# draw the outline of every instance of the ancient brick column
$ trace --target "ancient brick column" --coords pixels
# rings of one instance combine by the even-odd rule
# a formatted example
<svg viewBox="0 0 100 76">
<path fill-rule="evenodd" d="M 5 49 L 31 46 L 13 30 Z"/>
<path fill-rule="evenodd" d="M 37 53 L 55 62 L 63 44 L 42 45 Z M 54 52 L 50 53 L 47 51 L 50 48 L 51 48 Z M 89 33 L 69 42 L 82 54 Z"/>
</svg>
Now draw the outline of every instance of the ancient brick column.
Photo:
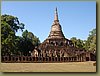
<svg viewBox="0 0 100 76">
<path fill-rule="evenodd" d="M 79 61 L 79 56 L 78 57 L 77 55 L 76 60 Z"/>
<path fill-rule="evenodd" d="M 21 62 L 23 62 L 23 56 L 21 56 Z"/>
<path fill-rule="evenodd" d="M 24 62 L 28 61 L 27 60 L 26 56 L 24 56 Z"/>
<path fill-rule="evenodd" d="M 9 56 L 7 56 L 7 61 L 9 61 Z"/>
<path fill-rule="evenodd" d="M 13 57 L 11 55 L 11 62 L 13 62 Z"/>
</svg>

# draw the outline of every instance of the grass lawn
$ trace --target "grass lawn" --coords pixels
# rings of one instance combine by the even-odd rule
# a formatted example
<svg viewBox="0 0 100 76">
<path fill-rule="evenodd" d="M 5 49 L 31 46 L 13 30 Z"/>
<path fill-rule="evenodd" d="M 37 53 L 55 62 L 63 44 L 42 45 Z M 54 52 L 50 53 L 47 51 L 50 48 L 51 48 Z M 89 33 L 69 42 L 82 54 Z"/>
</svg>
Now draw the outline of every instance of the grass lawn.
<svg viewBox="0 0 100 76">
<path fill-rule="evenodd" d="M 59 63 L 1 63 L 0 66 L 0 71 L 3 72 L 96 72 L 96 66 L 93 66 L 93 63 L 95 63 L 90 61 L 88 62 L 73 62 Z"/>
</svg>

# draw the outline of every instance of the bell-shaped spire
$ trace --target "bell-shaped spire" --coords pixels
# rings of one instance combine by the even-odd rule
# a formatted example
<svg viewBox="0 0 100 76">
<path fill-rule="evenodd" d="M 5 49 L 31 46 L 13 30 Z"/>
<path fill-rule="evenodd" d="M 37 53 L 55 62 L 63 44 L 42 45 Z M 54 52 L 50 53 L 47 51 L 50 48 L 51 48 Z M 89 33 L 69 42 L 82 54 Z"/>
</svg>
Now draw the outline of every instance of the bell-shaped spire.
<svg viewBox="0 0 100 76">
<path fill-rule="evenodd" d="M 56 7 L 54 19 L 54 21 L 58 21 L 58 16 L 57 7 Z"/>
<path fill-rule="evenodd" d="M 51 38 L 65 38 L 63 33 L 62 30 L 61 26 L 59 22 L 58 17 L 57 6 L 55 12 L 54 17 L 54 21 L 52 26 L 51 29 L 50 33 L 48 38 L 50 39 Z"/>
</svg>

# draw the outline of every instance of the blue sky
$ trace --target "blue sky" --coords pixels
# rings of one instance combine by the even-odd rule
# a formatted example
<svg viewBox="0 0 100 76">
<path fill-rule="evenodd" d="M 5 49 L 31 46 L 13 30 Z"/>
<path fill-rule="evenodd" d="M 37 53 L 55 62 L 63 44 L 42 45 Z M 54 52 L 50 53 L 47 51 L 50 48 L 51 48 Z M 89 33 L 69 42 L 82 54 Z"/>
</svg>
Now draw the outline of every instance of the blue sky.
<svg viewBox="0 0 100 76">
<path fill-rule="evenodd" d="M 60 23 L 62 27 L 62 30 L 66 38 L 71 39 L 69 38 L 75 37 L 79 38 L 83 40 L 86 40 L 89 34 L 89 30 L 90 31 L 94 28 L 96 28 L 96 3 L 95 1 L 87 2 L 89 1 L 83 2 L 84 1 L 78 2 L 79 1 L 74 2 L 64 1 L 47 1 L 48 2 L 42 1 L 43 2 L 29 1 L 31 2 L 25 1 L 27 2 L 23 1 L 18 2 L 16 1 L 3 1 L 2 3 L 1 10 L 1 14 L 7 14 L 15 16 L 19 18 L 19 21 L 25 24 L 25 28 L 24 31 L 26 29 L 31 32 L 39 38 L 42 43 L 48 36 L 50 32 L 52 24 L 53 24 L 54 17 L 54 13 L 56 6 L 58 9 L 58 15 Z M 16 35 L 22 36 L 21 35 L 21 31 L 19 31 Z"/>
</svg>

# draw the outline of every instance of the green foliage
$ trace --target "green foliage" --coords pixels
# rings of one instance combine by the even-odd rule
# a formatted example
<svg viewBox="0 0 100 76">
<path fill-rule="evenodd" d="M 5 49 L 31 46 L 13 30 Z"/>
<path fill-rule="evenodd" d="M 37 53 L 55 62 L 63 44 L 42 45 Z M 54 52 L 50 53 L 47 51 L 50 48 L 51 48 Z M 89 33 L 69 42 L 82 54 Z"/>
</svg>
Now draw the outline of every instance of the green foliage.
<svg viewBox="0 0 100 76">
<path fill-rule="evenodd" d="M 27 32 L 29 31 L 25 30 L 22 35 L 23 37 L 23 42 L 20 44 L 23 45 L 22 48 L 23 51 L 24 49 L 23 54 L 24 55 L 29 55 L 29 51 L 33 51 L 34 48 L 40 44 L 40 42 L 39 38 L 38 38 L 31 32 Z"/>
<path fill-rule="evenodd" d="M 80 39 L 75 38 L 77 37 L 72 37 L 70 40 L 73 42 L 75 47 L 80 48 L 84 48 L 84 41 Z"/>
<path fill-rule="evenodd" d="M 10 27 L 13 31 L 17 32 L 19 28 L 20 29 L 23 31 L 24 27 L 24 24 L 19 22 L 18 18 L 10 15 L 5 15 L 7 14 L 1 16 L 1 22 L 6 22 Z"/>
<path fill-rule="evenodd" d="M 16 36 L 15 34 L 18 30 L 22 30 L 22 32 L 24 28 L 24 24 L 19 22 L 18 18 L 10 15 L 2 15 L 1 18 L 1 52 L 2 56 L 5 55 L 10 55 L 8 56 L 13 55 L 24 55 L 25 56 L 30 54 L 29 51 L 33 51 L 34 47 L 39 45 L 40 41 L 39 38 L 36 37 L 32 32 L 28 32 L 27 30 L 24 31 L 22 35 L 24 37 Z"/>
<path fill-rule="evenodd" d="M 22 35 L 23 37 L 24 38 L 30 40 L 34 46 L 38 46 L 40 43 L 39 37 L 38 39 L 32 32 L 27 32 L 29 31 L 25 30 Z"/>
<path fill-rule="evenodd" d="M 89 36 L 88 36 L 87 40 L 85 40 L 77 39 L 76 37 L 72 37 L 70 40 L 74 43 L 74 46 L 78 48 L 82 48 L 88 51 L 94 51 L 95 50 L 96 52 L 96 29 L 93 29 L 93 30 L 89 32 Z"/>
<path fill-rule="evenodd" d="M 93 30 L 89 32 L 89 37 L 87 38 L 87 42 L 86 43 L 88 47 L 88 51 L 94 51 L 95 50 L 96 52 L 96 29 L 93 29 Z"/>
<path fill-rule="evenodd" d="M 15 33 L 13 29 L 11 27 L 6 21 L 2 19 L 1 22 L 1 49 L 2 53 L 1 54 L 3 55 L 7 54 L 5 55 L 10 55 L 12 52 L 14 45 L 14 39 Z M 2 15 L 1 18 L 3 18 Z"/>
<path fill-rule="evenodd" d="M 33 51 L 34 47 L 35 47 L 29 39 L 26 39 L 22 37 L 18 36 L 16 36 L 15 41 L 16 49 L 15 47 L 16 53 L 15 54 L 19 55 L 23 56 L 22 55 L 26 56 L 29 55 L 29 51 Z"/>
<path fill-rule="evenodd" d="M 75 47 L 76 47 L 77 39 L 76 37 L 72 37 L 70 40 L 72 41 Z"/>
</svg>

